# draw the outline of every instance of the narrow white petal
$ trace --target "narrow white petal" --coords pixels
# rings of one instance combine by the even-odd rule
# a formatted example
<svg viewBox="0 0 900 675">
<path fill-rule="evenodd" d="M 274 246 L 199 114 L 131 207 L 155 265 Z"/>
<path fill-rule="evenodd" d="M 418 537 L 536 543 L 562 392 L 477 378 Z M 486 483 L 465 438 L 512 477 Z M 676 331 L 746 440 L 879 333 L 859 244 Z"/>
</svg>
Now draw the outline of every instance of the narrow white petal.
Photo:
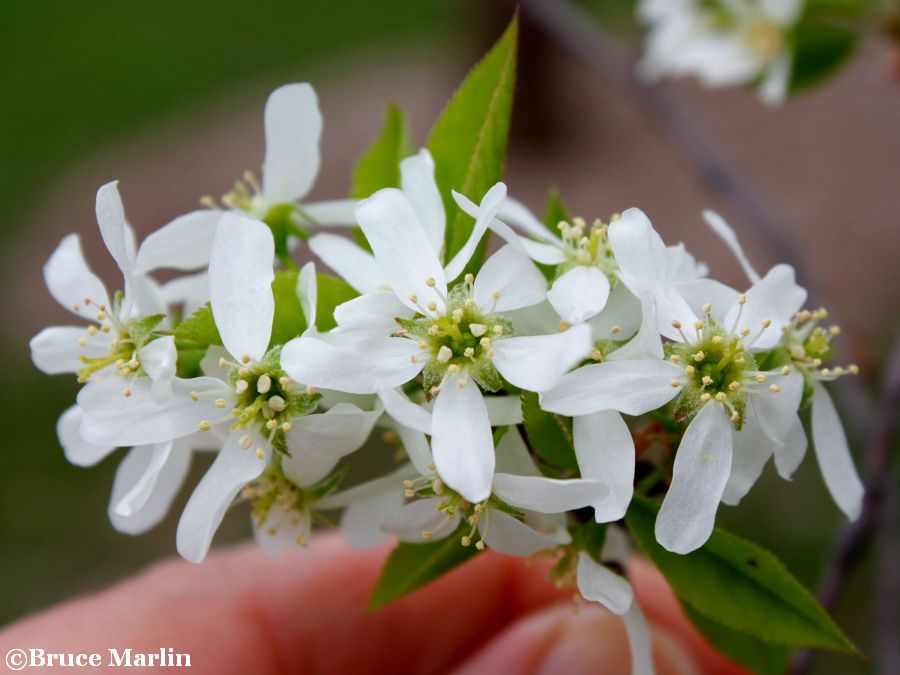
<svg viewBox="0 0 900 675">
<path fill-rule="evenodd" d="M 269 204 L 292 202 L 305 196 L 309 191 L 319 170 L 319 142 L 322 129 L 322 119 L 315 92 L 308 83 L 284 85 L 271 93 L 265 107 L 265 122 L 266 152 L 263 168 L 263 194 Z"/>
<path fill-rule="evenodd" d="M 110 301 L 103 283 L 91 271 L 86 262 L 81 248 L 80 239 L 77 234 L 70 234 L 63 238 L 59 245 L 44 266 L 44 278 L 50 294 L 57 302 L 68 310 L 91 321 L 96 320 L 99 305 L 110 309 Z M 85 304 L 86 299 L 90 300 L 91 304 Z"/>
<path fill-rule="evenodd" d="M 507 197 L 501 205 L 497 214 L 499 219 L 514 227 L 524 231 L 536 239 L 548 242 L 558 243 L 554 236 L 523 203 L 511 197 Z"/>
<path fill-rule="evenodd" d="M 722 502 L 733 506 L 738 504 L 753 486 L 761 474 L 766 464 L 776 450 L 777 443 L 770 439 L 759 424 L 756 415 L 749 407 L 742 429 L 733 433 L 733 449 L 731 473 L 722 496 Z"/>
<path fill-rule="evenodd" d="M 618 282 L 613 288 L 603 310 L 588 321 L 592 329 L 594 339 L 609 339 L 624 340 L 634 336 L 642 324 L 643 316 L 641 302 L 628 288 L 624 283 Z M 651 328 L 656 329 L 655 322 Z M 613 329 L 618 329 L 614 334 Z"/>
<path fill-rule="evenodd" d="M 231 432 L 225 444 L 189 499 L 178 525 L 176 540 L 178 552 L 187 560 L 197 563 L 201 562 L 208 552 L 213 536 L 233 499 L 246 484 L 259 476 L 265 467 L 266 459 L 258 459 L 254 449 L 244 450 L 239 447 L 239 441 L 242 434 Z"/>
<path fill-rule="evenodd" d="M 794 269 L 787 265 L 776 265 L 761 280 L 753 285 L 746 293 L 746 303 L 741 312 L 741 306 L 735 302 L 724 319 L 726 329 L 738 331 L 746 327 L 755 335 L 760 331 L 764 321 L 772 321 L 771 326 L 763 331 L 760 337 L 753 342 L 753 349 L 769 349 L 781 339 L 781 328 L 789 323 L 794 314 L 801 308 L 808 294 L 805 289 L 796 284 Z"/>
<path fill-rule="evenodd" d="M 651 640 L 648 625 L 638 602 L 634 601 L 629 609 L 623 616 L 631 652 L 632 664 L 631 675 L 654 675 L 655 671 L 652 658 Z"/>
<path fill-rule="evenodd" d="M 493 343 L 494 355 L 493 362 L 501 374 L 512 384 L 528 391 L 541 392 L 552 388 L 565 373 L 588 355 L 592 347 L 591 332 L 587 325 L 580 324 L 558 334 L 507 338 Z"/>
<path fill-rule="evenodd" d="M 295 484 L 302 487 L 310 487 L 326 478 L 334 469 L 340 460 L 339 456 L 332 456 L 307 452 L 303 446 L 294 444 L 289 447 L 291 454 L 290 458 L 283 458 L 282 462 L 284 469 L 285 476 Z"/>
<path fill-rule="evenodd" d="M 545 299 L 547 288 L 546 279 L 528 258 L 507 244 L 487 260 L 475 278 L 473 292 L 474 298 L 478 307 L 490 312 L 504 312 L 534 305 Z"/>
<path fill-rule="evenodd" d="M 775 448 L 774 462 L 779 475 L 786 480 L 790 480 L 804 458 L 808 445 L 807 437 L 801 419 L 795 414 L 791 427 L 782 445 Z"/>
<path fill-rule="evenodd" d="M 389 387 L 396 387 L 406 383 L 417 375 L 424 366 L 424 360 L 416 360 L 421 351 L 415 341 L 404 338 L 376 338 L 332 343 L 318 338 L 302 337 L 288 342 L 282 350 L 281 357 L 282 368 L 293 380 L 320 388 L 358 394 L 376 393 L 378 382 Z"/>
<path fill-rule="evenodd" d="M 747 397 L 748 408 L 752 408 L 757 423 L 772 442 L 780 445 L 786 439 L 794 424 L 801 399 L 804 385 L 802 374 L 795 372 L 786 376 L 776 372 L 768 372 L 765 384 L 758 389 L 751 390 Z M 781 388 L 777 393 L 770 390 L 770 385 Z"/>
<path fill-rule="evenodd" d="M 599 313 L 605 306 L 610 294 L 610 284 L 605 274 L 599 268 L 580 265 L 574 267 L 555 280 L 546 296 L 561 317 L 570 324 L 582 323 Z"/>
<path fill-rule="evenodd" d="M 485 396 L 485 402 L 492 427 L 497 426 L 505 426 L 516 425 L 522 423 L 521 399 L 517 396 L 503 395 L 497 396 Z"/>
<path fill-rule="evenodd" d="M 650 290 L 669 281 L 668 266 L 668 256 L 665 244 L 655 230 L 647 217 L 640 209 L 630 208 L 622 213 L 621 217 L 610 224 L 608 234 L 615 258 L 620 270 L 619 276 L 637 296 L 644 290 Z"/>
<path fill-rule="evenodd" d="M 433 466 L 434 460 L 432 452 L 427 439 L 424 433 L 398 424 L 396 428 L 404 449 L 419 475 L 430 475 L 434 470 Z"/>
<path fill-rule="evenodd" d="M 97 358 L 108 355 L 109 337 L 100 333 L 90 337 L 84 327 L 53 326 L 44 329 L 32 338 L 29 345 L 33 362 L 42 371 L 47 374 L 75 373 L 85 365 L 80 357 Z M 79 341 L 85 341 L 84 346 Z"/>
<path fill-rule="evenodd" d="M 733 229 L 728 224 L 721 215 L 714 211 L 708 209 L 703 211 L 703 218 L 707 224 L 729 249 L 735 257 L 751 284 L 757 283 L 761 278 L 746 256 Z"/>
<path fill-rule="evenodd" d="M 174 448 L 171 443 L 134 447 L 118 467 L 112 491 L 109 508 L 109 517 L 116 530 L 129 534 L 140 534 L 156 526 L 166 515 L 188 472 L 191 456 L 189 449 L 185 446 L 176 444 Z"/>
<path fill-rule="evenodd" d="M 386 493 L 395 493 L 401 495 L 400 505 L 404 502 L 403 493 L 405 489 L 403 485 L 404 480 L 413 478 L 420 475 L 411 463 L 406 463 L 390 473 L 323 497 L 317 504 L 321 509 L 330 509 L 345 508 L 357 503 L 364 502 Z"/>
<path fill-rule="evenodd" d="M 588 479 L 575 479 L 563 480 L 547 478 L 540 476 L 519 476 L 503 473 L 495 473 L 493 483 L 493 493 L 513 506 L 542 513 L 562 513 L 602 502 L 610 492 L 608 487 L 603 481 Z"/>
<path fill-rule="evenodd" d="M 850 520 L 855 520 L 861 513 L 864 488 L 856 470 L 843 427 L 832 400 L 827 390 L 820 382 L 815 382 L 811 414 L 813 444 L 821 472 L 834 501 Z"/>
<path fill-rule="evenodd" d="M 637 361 L 616 361 L 584 366 L 564 376 L 553 389 L 542 394 L 541 405 L 545 410 L 571 416 L 585 415 L 601 410 L 615 410 L 630 415 L 640 415 L 660 407 L 680 392 L 680 387 L 672 387 L 671 381 L 683 376 L 683 369 L 675 364 L 662 360 L 641 360 Z"/>
<path fill-rule="evenodd" d="M 435 253 L 440 257 L 444 242 L 446 218 L 443 203 L 434 176 L 434 161 L 427 149 L 421 149 L 417 154 L 400 161 L 401 186 L 404 193 L 408 197 L 429 240 Z"/>
<path fill-rule="evenodd" d="M 297 287 L 297 295 L 300 302 L 307 325 L 304 334 L 316 335 L 317 298 L 318 294 L 315 264 L 312 262 L 308 262 L 302 267 L 298 276 Z"/>
<path fill-rule="evenodd" d="M 662 343 L 658 330 L 658 321 L 656 311 L 656 304 L 652 295 L 645 293 L 641 299 L 642 315 L 641 325 L 636 335 L 624 345 L 608 355 L 607 360 L 612 361 L 655 359 L 662 359 L 664 355 Z M 600 337 L 594 332 L 594 338 Z"/>
<path fill-rule="evenodd" d="M 710 536 L 714 525 L 716 512 L 731 471 L 732 459 L 732 429 L 730 420 L 723 407 L 715 403 L 707 403 L 687 428 L 678 449 L 673 469 L 673 480 L 657 517 L 655 529 L 657 541 L 665 548 L 675 553 L 686 554 L 702 546 Z"/>
<path fill-rule="evenodd" d="M 339 459 L 355 451 L 366 441 L 375 423 L 384 411 L 379 407 L 371 411 L 364 411 L 349 403 L 340 403 L 323 413 L 311 414 L 292 420 L 293 428 L 287 435 L 289 448 L 298 448 L 310 454 Z M 296 461 L 289 458 L 283 458 L 282 463 L 286 473 Z"/>
<path fill-rule="evenodd" d="M 432 413 L 422 406 L 412 402 L 401 390 L 391 387 L 377 386 L 377 392 L 384 405 L 385 412 L 402 425 L 431 435 L 432 425 Z"/>
<path fill-rule="evenodd" d="M 667 252 L 669 267 L 671 278 L 676 283 L 693 281 L 706 277 L 709 271 L 707 265 L 701 262 L 697 262 L 693 255 L 687 251 L 683 243 L 678 243 L 680 244 L 667 246 Z"/>
<path fill-rule="evenodd" d="M 452 518 L 444 512 L 438 510 L 441 500 L 434 498 L 417 500 L 402 506 L 385 520 L 381 526 L 382 531 L 398 536 L 401 540 L 413 543 L 424 543 L 422 532 L 427 532 L 431 534 L 431 539 L 440 539 L 452 533 L 459 524 L 460 517 L 457 512 Z"/>
<path fill-rule="evenodd" d="M 403 480 L 413 475 L 396 476 L 391 474 L 390 489 L 383 489 L 351 503 L 342 514 L 340 528 L 350 546 L 360 549 L 370 548 L 379 544 L 390 536 L 382 531 L 381 526 L 390 515 L 398 511 L 405 502 L 402 485 Z"/>
<path fill-rule="evenodd" d="M 490 423 L 482 394 L 475 383 L 469 379 L 467 372 L 446 375 L 434 405 L 432 424 L 432 449 L 438 473 L 444 482 L 472 503 L 482 502 L 490 495 L 495 461 L 493 442 Z"/>
<path fill-rule="evenodd" d="M 704 315 L 703 306 L 707 304 L 712 305 L 711 315 L 718 321 L 723 321 L 727 312 L 737 300 L 740 294 L 734 289 L 716 280 L 705 278 L 682 282 L 677 282 L 674 286 L 676 291 L 688 304 L 695 315 L 700 316 Z"/>
<path fill-rule="evenodd" d="M 135 256 L 133 235 L 126 221 L 124 210 L 117 186 L 118 181 L 113 181 L 102 186 L 98 191 L 96 197 L 96 215 L 101 235 L 106 247 L 125 277 L 127 295 L 129 281 L 134 272 Z"/>
<path fill-rule="evenodd" d="M 274 312 L 274 299 L 271 287 L 273 279 L 274 242 L 271 231 L 264 223 L 229 211 L 221 217 L 213 244 L 209 268 L 211 306 L 216 324 L 226 348 L 236 360 L 248 356 L 253 360 L 260 360 L 265 353 L 270 339 Z"/>
<path fill-rule="evenodd" d="M 222 417 L 222 410 L 215 407 L 216 392 L 227 394 L 229 390 L 224 382 L 213 378 L 204 377 L 187 380 L 175 379 L 172 383 L 173 397 L 162 405 L 153 399 L 150 378 L 139 378 L 130 384 L 116 375 L 90 382 L 78 393 L 78 403 L 84 411 L 80 434 L 91 443 L 118 446 L 142 445 L 163 442 L 196 432 L 202 420 L 212 421 Z M 196 402 L 191 399 L 190 392 L 202 394 Z M 126 398 L 122 392 L 127 386 L 132 394 Z"/>
<path fill-rule="evenodd" d="M 542 475 L 536 465 L 522 437 L 518 428 L 509 430 L 502 437 L 495 450 L 496 464 L 495 471 L 518 476 L 527 476 L 538 477 Z"/>
<path fill-rule="evenodd" d="M 350 226 L 356 224 L 355 209 L 359 200 L 349 199 L 338 199 L 311 203 L 304 203 L 302 207 L 302 213 L 313 221 L 313 224 L 321 226 Z"/>
<path fill-rule="evenodd" d="M 624 615 L 632 605 L 634 597 L 631 585 L 625 578 L 593 560 L 587 552 L 581 551 L 579 557 L 576 574 L 579 592 L 586 599 L 600 603 L 616 615 Z"/>
<path fill-rule="evenodd" d="M 81 435 L 80 428 L 83 414 L 79 405 L 73 405 L 62 414 L 57 423 L 57 434 L 67 460 L 78 466 L 92 466 L 106 457 L 115 449 L 115 445 L 107 444 L 97 444 L 86 441 Z"/>
<path fill-rule="evenodd" d="M 139 359 L 142 367 L 152 381 L 151 395 L 154 400 L 160 403 L 165 403 L 173 394 L 171 386 L 176 374 L 177 352 L 174 336 L 164 336 L 154 340 L 141 349 L 139 353 Z"/>
<path fill-rule="evenodd" d="M 538 532 L 512 516 L 496 509 L 486 509 L 478 526 L 480 534 L 489 548 L 501 554 L 520 557 L 527 557 L 537 552 L 555 547 L 561 543 L 558 539 Z"/>
<path fill-rule="evenodd" d="M 471 235 L 454 257 L 445 268 L 446 279 L 452 280 L 460 275 L 468 263 L 475 251 L 478 244 L 492 223 L 499 208 L 506 196 L 506 186 L 502 183 L 497 183 L 487 191 L 477 209 L 477 215 L 471 212 L 472 203 L 465 197 L 454 191 L 453 196 L 458 205 L 476 218 Z M 468 211 L 465 206 L 469 207 Z"/>
<path fill-rule="evenodd" d="M 310 248 L 325 264 L 336 272 L 355 289 L 361 293 L 369 293 L 385 286 L 386 282 L 377 265 L 374 256 L 347 238 L 329 233 L 320 233 L 310 238 L 308 244 Z"/>
<path fill-rule="evenodd" d="M 635 467 L 635 446 L 630 432 L 619 412 L 608 410 L 575 417 L 573 421 L 573 434 L 575 451 L 582 477 L 602 481 L 608 485 L 610 494 L 604 499 L 593 503 L 596 522 L 613 522 L 623 518 L 632 498 Z"/>
<path fill-rule="evenodd" d="M 136 269 L 137 273 L 145 273 L 162 268 L 172 268 L 182 270 L 198 270 L 208 265 L 217 225 L 221 216 L 221 211 L 205 209 L 182 215 L 149 235 L 140 246 L 137 254 Z"/>
<path fill-rule="evenodd" d="M 426 308 L 433 302 L 438 313 L 443 311 L 447 288 L 443 269 L 409 199 L 400 190 L 388 188 L 379 191 L 358 205 L 356 211 L 357 219 L 372 249 L 382 275 L 400 300 L 412 309 Z M 434 286 L 429 286 L 429 280 L 433 280 Z"/>
<path fill-rule="evenodd" d="M 383 290 L 370 292 L 352 299 L 335 307 L 334 318 L 337 324 L 337 332 L 363 336 L 382 337 L 387 337 L 394 333 L 398 330 L 397 318 L 410 318 L 414 312 L 401 302 L 393 292 Z"/>
<path fill-rule="evenodd" d="M 159 291 L 162 302 L 166 308 L 175 305 L 182 305 L 184 316 L 189 316 L 202 306 L 209 301 L 209 281 L 208 272 L 204 271 L 196 274 L 179 277 L 161 285 Z"/>
</svg>

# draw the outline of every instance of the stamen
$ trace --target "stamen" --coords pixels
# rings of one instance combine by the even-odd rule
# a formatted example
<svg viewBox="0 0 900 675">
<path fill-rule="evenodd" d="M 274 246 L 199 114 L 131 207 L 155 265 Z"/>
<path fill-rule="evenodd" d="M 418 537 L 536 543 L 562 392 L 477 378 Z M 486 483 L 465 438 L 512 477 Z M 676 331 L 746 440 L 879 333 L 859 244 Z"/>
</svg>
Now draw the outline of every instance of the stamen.
<svg viewBox="0 0 900 675">
<path fill-rule="evenodd" d="M 263 394 L 267 393 L 271 389 L 272 383 L 271 377 L 267 374 L 262 374 L 257 380 L 256 388 L 258 393 Z"/>
<path fill-rule="evenodd" d="M 449 362 L 453 355 L 452 351 L 447 345 L 442 345 L 439 350 L 436 357 L 439 362 L 444 363 Z"/>
</svg>

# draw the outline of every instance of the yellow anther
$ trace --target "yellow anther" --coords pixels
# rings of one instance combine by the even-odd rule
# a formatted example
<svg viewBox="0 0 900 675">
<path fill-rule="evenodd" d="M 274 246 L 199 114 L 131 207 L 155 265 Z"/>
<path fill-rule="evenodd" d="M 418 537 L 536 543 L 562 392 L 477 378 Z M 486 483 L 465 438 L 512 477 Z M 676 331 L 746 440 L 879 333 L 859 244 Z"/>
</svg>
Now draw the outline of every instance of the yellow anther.
<svg viewBox="0 0 900 675">
<path fill-rule="evenodd" d="M 226 400 L 222 398 L 217 398 L 214 402 L 215 407 L 220 408 L 225 408 L 227 404 Z"/>
<path fill-rule="evenodd" d="M 772 393 L 777 393 L 781 391 L 781 389 L 779 385 L 775 384 L 770 384 L 769 388 Z"/>
<path fill-rule="evenodd" d="M 502 295 L 500 290 L 495 290 L 494 292 L 493 290 L 492 296 L 495 300 L 499 299 L 501 296 Z"/>
<path fill-rule="evenodd" d="M 437 303 L 434 301 L 430 301 L 427 306 L 430 311 L 435 311 L 437 308 Z"/>
<path fill-rule="evenodd" d="M 758 383 L 764 383 L 767 379 L 766 375 L 760 373 L 755 376 L 755 381 Z"/>
<path fill-rule="evenodd" d="M 704 314 L 709 314 L 711 311 L 712 306 L 711 303 L 707 303 L 702 306 L 702 310 Z"/>
<path fill-rule="evenodd" d="M 436 282 L 435 278 L 431 277 L 428 277 L 425 282 L 427 286 L 433 288 L 436 286 Z"/>
<path fill-rule="evenodd" d="M 833 336 L 837 336 L 841 333 L 841 329 L 839 325 L 832 325 L 829 329 L 829 333 Z"/>
<path fill-rule="evenodd" d="M 611 333 L 615 335 L 621 332 L 621 327 L 618 325 L 612 326 Z"/>
<path fill-rule="evenodd" d="M 767 319 L 762 322 L 762 327 L 765 329 L 771 326 L 772 322 L 770 319 Z"/>
<path fill-rule="evenodd" d="M 468 536 L 462 536 L 461 539 L 461 545 L 465 547 L 471 545 L 471 538 Z"/>
<path fill-rule="evenodd" d="M 602 361 L 603 357 L 603 356 L 600 350 L 594 350 L 591 355 L 592 360 L 597 361 Z"/>
<path fill-rule="evenodd" d="M 694 321 L 693 327 L 698 331 L 703 329 L 705 325 L 703 321 Z"/>
<path fill-rule="evenodd" d="M 204 420 L 199 423 L 198 427 L 200 431 L 206 432 L 210 430 L 212 425 L 209 421 Z"/>
<path fill-rule="evenodd" d="M 250 356 L 245 354 L 241 358 L 242 363 L 247 364 L 251 361 L 251 357 Z"/>
<path fill-rule="evenodd" d="M 292 431 L 293 427 L 292 423 L 290 422 L 284 422 L 281 426 L 281 430 L 285 433 Z"/>
<path fill-rule="evenodd" d="M 677 320 L 673 320 L 671 324 L 674 329 L 678 330 L 682 328 L 682 326 L 681 322 Z"/>
<path fill-rule="evenodd" d="M 681 358 L 678 354 L 673 354 L 669 357 L 669 361 L 675 364 L 679 364 L 681 362 Z"/>
<path fill-rule="evenodd" d="M 720 335 L 716 335 L 711 340 L 713 344 L 719 345 L 723 343 L 724 342 L 724 338 Z"/>
<path fill-rule="evenodd" d="M 429 345 L 428 344 L 425 340 L 420 340 L 418 343 L 418 347 L 423 350 L 427 349 Z"/>
<path fill-rule="evenodd" d="M 787 376 L 791 374 L 791 369 L 790 367 L 786 365 L 780 371 L 783 376 Z"/>
<path fill-rule="evenodd" d="M 695 366 L 689 365 L 685 367 L 685 372 L 687 376 L 692 377 L 696 372 Z"/>
<path fill-rule="evenodd" d="M 426 540 L 430 540 L 433 536 L 431 532 L 427 531 L 422 531 L 421 533 L 421 537 Z"/>
<path fill-rule="evenodd" d="M 200 397 L 198 392 L 194 391 L 190 391 L 190 397 L 192 401 L 198 401 Z"/>
<path fill-rule="evenodd" d="M 704 403 L 710 401 L 712 397 L 710 393 L 706 392 L 707 393 L 703 393 L 700 397 L 700 401 Z"/>
<path fill-rule="evenodd" d="M 240 449 L 245 450 L 249 449 L 252 444 L 252 438 L 248 433 L 239 439 L 239 445 Z"/>
<path fill-rule="evenodd" d="M 465 283 L 468 285 L 472 285 L 474 282 L 474 275 L 470 273 L 467 273 L 464 278 Z"/>
<path fill-rule="evenodd" d="M 480 540 L 476 542 L 475 547 L 478 551 L 482 551 L 485 550 L 485 544 L 483 540 Z"/>
<path fill-rule="evenodd" d="M 848 366 L 848 370 L 850 374 L 857 375 L 859 372 L 859 368 L 856 364 L 852 364 Z"/>
<path fill-rule="evenodd" d="M 741 305 L 745 304 L 747 299 L 746 295 L 742 294 L 738 296 L 737 302 Z"/>
<path fill-rule="evenodd" d="M 729 390 L 733 391 L 737 391 L 738 390 L 742 387 L 742 383 L 739 381 L 732 381 L 728 386 Z"/>
<path fill-rule="evenodd" d="M 129 388 L 125 388 L 123 391 L 123 396 L 127 398 L 132 396 L 133 391 Z"/>
<path fill-rule="evenodd" d="M 702 350 L 697 352 L 693 355 L 694 362 L 700 362 L 704 360 L 706 355 L 705 354 Z"/>
<path fill-rule="evenodd" d="M 448 373 L 455 374 L 459 372 L 460 368 L 458 364 L 450 364 L 447 368 Z"/>
<path fill-rule="evenodd" d="M 677 388 L 681 386 L 681 382 L 677 379 L 671 379 L 670 384 L 673 388 Z"/>
<path fill-rule="evenodd" d="M 719 402 L 724 402 L 726 399 L 726 394 L 723 392 L 718 392 L 715 396 L 716 400 Z"/>
<path fill-rule="evenodd" d="M 446 345 L 442 345 L 438 351 L 436 358 L 439 362 L 443 363 L 447 363 L 452 358 L 453 354 L 452 350 Z"/>
<path fill-rule="evenodd" d="M 464 356 L 468 358 L 473 358 L 475 354 L 475 352 L 474 348 L 470 347 L 469 347 L 464 350 Z"/>
<path fill-rule="evenodd" d="M 249 387 L 249 383 L 243 379 L 239 379 L 235 384 L 235 389 L 236 393 L 240 395 L 246 392 Z"/>
<path fill-rule="evenodd" d="M 250 373 L 249 369 L 245 367 L 243 367 L 238 370 L 238 376 L 245 379 L 249 377 Z"/>
<path fill-rule="evenodd" d="M 255 454 L 258 460 L 261 460 L 265 459 L 265 451 L 262 447 L 258 447 L 255 452 Z"/>
</svg>

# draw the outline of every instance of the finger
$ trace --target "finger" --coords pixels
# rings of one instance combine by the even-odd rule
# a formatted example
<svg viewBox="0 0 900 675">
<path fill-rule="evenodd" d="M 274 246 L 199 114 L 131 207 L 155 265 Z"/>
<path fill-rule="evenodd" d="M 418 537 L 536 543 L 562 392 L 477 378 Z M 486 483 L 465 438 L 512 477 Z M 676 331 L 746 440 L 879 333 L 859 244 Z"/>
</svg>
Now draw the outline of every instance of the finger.
<svg viewBox="0 0 900 675">
<path fill-rule="evenodd" d="M 0 634 L 2 649 L 38 647 L 48 650 L 107 653 L 106 649 L 131 647 L 136 652 L 153 652 L 166 647 L 191 655 L 192 666 L 219 673 L 274 672 L 287 669 L 310 673 L 403 671 L 410 673 L 442 671 L 464 658 L 517 616 L 565 597 L 545 580 L 545 568 L 525 566 L 521 560 L 486 552 L 435 583 L 377 612 L 369 613 L 365 608 L 387 549 L 359 551 L 348 548 L 337 535 L 325 535 L 314 540 L 312 553 L 291 553 L 277 559 L 267 557 L 252 545 L 216 553 L 199 567 L 179 560 L 159 564 L 137 577 L 98 594 L 79 599 L 28 620 Z"/>
</svg>

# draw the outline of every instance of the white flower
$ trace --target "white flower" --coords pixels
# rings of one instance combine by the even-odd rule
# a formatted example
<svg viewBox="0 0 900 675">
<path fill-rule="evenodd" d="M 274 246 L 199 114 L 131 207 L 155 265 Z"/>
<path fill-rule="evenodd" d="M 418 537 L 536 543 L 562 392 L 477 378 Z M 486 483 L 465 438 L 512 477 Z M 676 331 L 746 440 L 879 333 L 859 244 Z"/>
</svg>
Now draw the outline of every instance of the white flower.
<svg viewBox="0 0 900 675">
<path fill-rule="evenodd" d="M 641 339 L 638 358 L 608 361 L 580 368 L 561 379 L 558 386 L 540 397 L 544 409 L 573 416 L 583 416 L 611 410 L 637 416 L 658 408 L 675 398 L 675 419 L 692 418 L 676 454 L 673 479 L 656 523 L 657 539 L 666 549 L 685 554 L 703 545 L 712 530 L 717 508 L 731 478 L 734 483 L 730 500 L 738 499 L 752 485 L 772 451 L 789 443 L 797 424 L 797 412 L 803 387 L 802 378 L 788 367 L 762 372 L 757 367 L 753 350 L 770 333 L 781 333 L 769 317 L 795 313 L 806 296 L 796 293 L 792 269 L 777 267 L 722 312 L 707 303 L 704 316 L 685 327 L 678 319 L 671 322 L 676 338 L 666 346 L 666 361 L 660 341 Z M 645 293 L 645 326 L 656 324 L 650 292 Z M 613 494 L 629 495 L 624 467 L 619 481 L 612 486 Z M 602 428 L 589 435 L 591 441 L 604 433 Z M 614 419 L 607 415 L 598 425 Z M 740 456 L 732 468 L 734 453 Z"/>
<path fill-rule="evenodd" d="M 401 190 L 384 189 L 359 205 L 356 217 L 372 247 L 379 269 L 398 301 L 420 317 L 402 322 L 396 337 L 344 338 L 334 335 L 326 339 L 301 338 L 286 344 L 282 352 L 282 366 L 289 375 L 318 387 L 353 393 L 372 393 L 401 386 L 424 371 L 426 393 L 436 397 L 432 417 L 432 440 L 438 472 L 446 483 L 474 503 L 488 497 L 494 462 L 490 420 L 480 388 L 495 392 L 502 384 L 501 375 L 515 386 L 532 391 L 545 390 L 590 350 L 589 330 L 582 326 L 551 336 L 509 337 L 514 329 L 501 313 L 538 303 L 545 297 L 546 281 L 527 258 L 508 246 L 491 256 L 476 278 L 469 275 L 448 292 L 448 284 L 462 272 L 480 238 L 478 222 L 475 233 L 444 269 L 420 222 L 417 209 Z M 490 221 L 505 194 L 505 186 L 498 184 L 485 195 L 482 217 Z"/>
<path fill-rule="evenodd" d="M 354 200 L 343 199 L 316 203 L 301 203 L 311 189 L 319 170 L 320 161 L 319 144 L 322 128 L 322 119 L 314 89 L 307 83 L 283 85 L 271 93 L 265 107 L 266 155 L 263 163 L 261 186 L 249 171 L 233 191 L 222 198 L 224 207 L 263 221 L 277 220 L 298 227 L 309 225 L 349 225 L 353 223 Z M 161 267 L 188 270 L 200 269 L 208 265 L 213 239 L 222 213 L 209 197 L 204 200 L 208 208 L 183 215 L 147 237 L 137 256 L 136 269 L 144 273 Z"/>
<path fill-rule="evenodd" d="M 666 75 L 677 76 L 694 75 L 707 87 L 719 87 L 758 82 L 759 95 L 764 102 L 771 104 L 781 103 L 786 98 L 792 62 L 792 48 L 789 35 L 803 8 L 803 0 L 716 0 L 712 2 L 697 0 L 641 0 L 638 9 L 639 16 L 649 27 L 641 69 L 643 75 L 655 79 Z"/>
</svg>

